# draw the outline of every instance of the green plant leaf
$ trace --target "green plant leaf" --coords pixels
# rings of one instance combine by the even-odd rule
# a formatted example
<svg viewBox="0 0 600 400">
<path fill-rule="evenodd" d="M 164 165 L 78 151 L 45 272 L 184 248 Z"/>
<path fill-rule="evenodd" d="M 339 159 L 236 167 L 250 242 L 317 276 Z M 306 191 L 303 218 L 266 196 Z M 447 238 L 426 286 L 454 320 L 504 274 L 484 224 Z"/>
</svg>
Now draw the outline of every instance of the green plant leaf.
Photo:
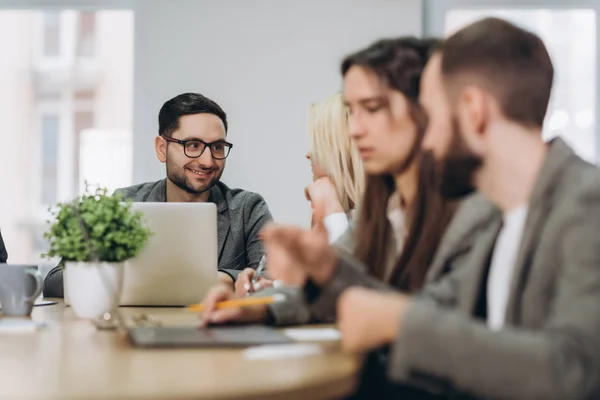
<svg viewBox="0 0 600 400">
<path fill-rule="evenodd" d="M 143 213 L 131 211 L 131 202 L 123 202 L 123 198 L 117 194 L 109 196 L 106 188 L 97 188 L 93 192 L 86 184 L 86 191 L 83 196 L 79 197 L 68 203 L 59 203 L 50 209 L 52 217 L 49 230 L 44 234 L 44 238 L 49 241 L 49 251 L 43 256 L 50 257 L 59 257 L 66 261 L 92 261 L 95 251 L 100 261 L 111 262 L 121 262 L 136 256 L 140 252 L 152 233 L 144 224 Z M 89 238 L 89 243 L 86 239 L 86 231 Z"/>
</svg>

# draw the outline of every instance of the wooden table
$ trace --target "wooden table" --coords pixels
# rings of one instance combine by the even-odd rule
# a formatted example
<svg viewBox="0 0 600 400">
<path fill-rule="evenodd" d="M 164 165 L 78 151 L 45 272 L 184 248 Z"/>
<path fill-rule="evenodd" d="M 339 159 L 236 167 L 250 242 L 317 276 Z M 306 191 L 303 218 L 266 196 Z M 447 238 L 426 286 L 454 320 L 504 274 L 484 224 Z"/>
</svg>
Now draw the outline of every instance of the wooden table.
<svg viewBox="0 0 600 400">
<path fill-rule="evenodd" d="M 91 322 L 74 319 L 70 308 L 60 304 L 35 307 L 32 316 L 34 320 L 48 322 L 48 328 L 35 333 L 0 333 L 0 399 L 18 400 L 23 399 L 208 399 L 300 399 L 305 400 L 339 398 L 350 394 L 356 386 L 360 359 L 340 352 L 338 343 L 323 343 L 324 354 L 295 358 L 264 360 L 249 360 L 244 357 L 242 349 L 138 349 L 131 346 L 123 331 L 98 331 Z M 183 309 L 171 308 L 122 308 L 122 314 L 127 321 L 136 313 L 147 313 L 157 318 L 164 324 L 195 324 L 197 317 Z"/>
</svg>

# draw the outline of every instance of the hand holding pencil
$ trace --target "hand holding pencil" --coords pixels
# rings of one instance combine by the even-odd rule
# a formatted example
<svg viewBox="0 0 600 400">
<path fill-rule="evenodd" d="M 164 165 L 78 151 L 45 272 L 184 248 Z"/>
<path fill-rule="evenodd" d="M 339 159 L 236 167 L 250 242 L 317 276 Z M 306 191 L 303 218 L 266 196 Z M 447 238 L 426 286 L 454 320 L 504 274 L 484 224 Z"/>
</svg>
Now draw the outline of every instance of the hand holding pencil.
<svg viewBox="0 0 600 400">
<path fill-rule="evenodd" d="M 274 285 L 272 280 L 266 279 L 263 275 L 266 265 L 266 257 L 263 255 L 256 269 L 251 268 L 247 268 L 238 274 L 234 285 L 234 289 L 237 296 L 245 296 Z"/>
<path fill-rule="evenodd" d="M 275 294 L 271 296 L 238 298 L 229 300 L 221 301 L 215 304 L 215 309 L 218 310 L 234 308 L 240 308 L 249 307 L 257 305 L 266 305 L 271 304 L 275 302 L 284 300 L 285 296 L 281 294 Z M 194 312 L 205 312 L 207 309 L 204 304 L 198 304 L 194 305 L 188 306 L 188 310 Z"/>
<path fill-rule="evenodd" d="M 220 285 L 210 290 L 201 305 L 189 306 L 190 311 L 198 312 L 202 312 L 200 319 L 200 326 L 206 326 L 210 324 L 220 324 L 228 322 L 253 323 L 259 323 L 267 321 L 268 314 L 267 305 L 274 302 L 283 300 L 283 295 L 278 295 L 262 297 L 237 297 L 231 287 L 224 285 Z"/>
</svg>

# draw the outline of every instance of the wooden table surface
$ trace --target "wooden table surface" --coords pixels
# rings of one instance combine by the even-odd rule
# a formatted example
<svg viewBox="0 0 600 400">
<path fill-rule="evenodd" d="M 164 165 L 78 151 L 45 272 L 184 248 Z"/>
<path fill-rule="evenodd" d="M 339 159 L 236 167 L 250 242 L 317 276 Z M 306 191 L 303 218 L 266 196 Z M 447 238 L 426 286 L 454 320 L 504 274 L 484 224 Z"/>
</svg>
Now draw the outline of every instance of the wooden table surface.
<svg viewBox="0 0 600 400">
<path fill-rule="evenodd" d="M 322 343 L 323 354 L 295 358 L 263 360 L 247 360 L 242 349 L 134 349 L 123 331 L 98 331 L 91 322 L 74 318 L 70 308 L 60 304 L 34 307 L 32 319 L 47 322 L 47 328 L 34 333 L 0 333 L 0 399 L 18 400 L 23 399 L 162 399 L 300 399 L 305 400 L 339 398 L 350 394 L 356 386 L 360 358 L 341 353 L 337 342 Z M 129 321 L 135 313 L 145 313 L 157 318 L 165 325 L 194 325 L 198 316 L 178 308 L 121 308 L 124 319 Z"/>
</svg>

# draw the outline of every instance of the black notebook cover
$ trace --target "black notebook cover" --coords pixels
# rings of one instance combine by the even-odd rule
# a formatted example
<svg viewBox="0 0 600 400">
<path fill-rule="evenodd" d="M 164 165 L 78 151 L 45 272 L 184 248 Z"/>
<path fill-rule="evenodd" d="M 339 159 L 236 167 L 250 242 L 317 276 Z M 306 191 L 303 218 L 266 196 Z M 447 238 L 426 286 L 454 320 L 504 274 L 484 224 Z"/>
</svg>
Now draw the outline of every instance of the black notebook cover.
<svg viewBox="0 0 600 400">
<path fill-rule="evenodd" d="M 271 327 L 263 326 L 243 326 L 209 327 L 205 328 L 185 327 L 144 326 L 128 329 L 128 336 L 135 347 L 245 347 L 268 344 L 278 344 L 293 343 L 291 339 Z"/>
</svg>

